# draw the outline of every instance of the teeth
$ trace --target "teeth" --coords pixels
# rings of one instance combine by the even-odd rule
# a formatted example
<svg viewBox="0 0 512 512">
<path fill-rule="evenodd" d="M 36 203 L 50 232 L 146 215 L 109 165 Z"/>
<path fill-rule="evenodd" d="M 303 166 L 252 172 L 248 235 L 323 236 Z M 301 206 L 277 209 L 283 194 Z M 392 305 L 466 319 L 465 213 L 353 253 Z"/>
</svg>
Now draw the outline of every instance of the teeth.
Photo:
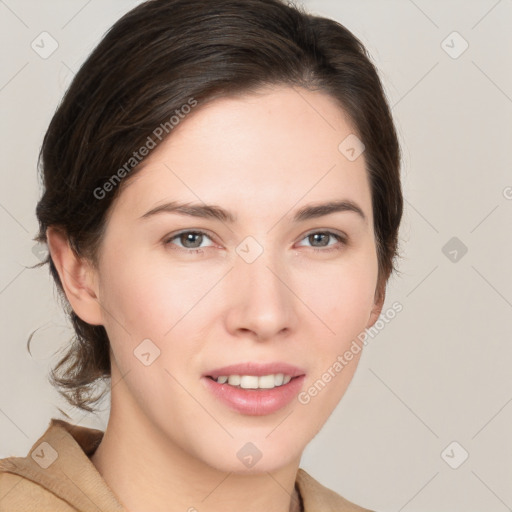
<svg viewBox="0 0 512 512">
<path fill-rule="evenodd" d="M 249 376 L 245 375 L 240 377 L 240 387 L 244 389 L 257 389 L 259 386 L 259 377 L 255 376 Z"/>
<path fill-rule="evenodd" d="M 229 376 L 228 381 L 229 384 L 235 386 L 236 386 L 240 385 L 241 381 L 241 377 L 238 375 L 231 375 L 233 376 Z"/>
<path fill-rule="evenodd" d="M 261 376 L 257 378 L 257 384 L 259 388 L 270 389 L 274 388 L 276 385 L 276 380 L 274 375 L 267 375 L 265 376 Z"/>
<path fill-rule="evenodd" d="M 261 376 L 241 375 L 219 376 L 216 380 L 218 383 L 223 384 L 227 383 L 232 386 L 239 387 L 245 389 L 271 389 L 289 383 L 292 377 L 289 375 L 280 374 L 272 374 Z"/>
</svg>

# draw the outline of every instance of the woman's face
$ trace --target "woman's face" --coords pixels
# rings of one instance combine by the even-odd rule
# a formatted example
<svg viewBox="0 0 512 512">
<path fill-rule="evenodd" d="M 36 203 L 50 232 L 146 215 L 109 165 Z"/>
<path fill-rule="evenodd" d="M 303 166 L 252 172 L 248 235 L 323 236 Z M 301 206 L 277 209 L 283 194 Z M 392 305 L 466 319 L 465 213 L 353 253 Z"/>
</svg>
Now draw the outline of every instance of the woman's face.
<svg viewBox="0 0 512 512">
<path fill-rule="evenodd" d="M 378 268 L 373 229 L 371 196 L 363 154 L 350 124 L 333 99 L 323 93 L 281 86 L 241 97 L 217 99 L 191 112 L 143 162 L 144 167 L 129 180 L 110 211 L 97 268 L 98 297 L 112 352 L 112 413 L 128 419 L 126 425 L 150 425 L 165 442 L 222 471 L 270 471 L 296 460 L 336 407 L 352 377 L 361 353 L 352 348 L 353 358 L 341 366 L 336 365 L 364 329 L 375 322 L 380 312 L 374 303 Z M 304 208 L 342 201 L 358 205 L 363 215 L 351 209 L 297 215 Z M 189 211 L 171 211 L 170 204 L 187 204 Z M 228 383 L 217 383 L 211 377 L 232 376 Z M 221 369 L 231 365 L 250 365 L 244 368 Z"/>
</svg>

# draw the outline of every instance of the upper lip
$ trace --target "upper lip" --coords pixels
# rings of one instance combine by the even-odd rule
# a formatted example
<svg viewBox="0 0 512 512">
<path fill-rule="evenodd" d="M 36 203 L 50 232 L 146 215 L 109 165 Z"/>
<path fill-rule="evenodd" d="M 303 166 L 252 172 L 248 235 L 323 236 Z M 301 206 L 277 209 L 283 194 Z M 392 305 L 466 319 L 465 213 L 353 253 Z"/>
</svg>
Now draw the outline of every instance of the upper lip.
<svg viewBox="0 0 512 512">
<path fill-rule="evenodd" d="M 281 373 L 293 377 L 301 376 L 305 374 L 305 370 L 287 363 L 277 362 L 264 363 L 252 362 L 248 362 L 229 365 L 206 372 L 204 376 L 216 379 L 220 376 L 241 375 L 263 376 L 264 375 L 277 374 Z"/>
</svg>

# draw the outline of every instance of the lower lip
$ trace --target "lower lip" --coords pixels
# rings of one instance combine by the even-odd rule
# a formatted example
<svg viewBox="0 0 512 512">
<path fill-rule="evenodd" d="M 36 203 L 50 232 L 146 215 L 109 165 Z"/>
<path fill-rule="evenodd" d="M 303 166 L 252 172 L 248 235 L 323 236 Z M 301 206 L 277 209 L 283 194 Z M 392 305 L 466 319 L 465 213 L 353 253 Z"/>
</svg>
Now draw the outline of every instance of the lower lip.
<svg viewBox="0 0 512 512">
<path fill-rule="evenodd" d="M 245 389 L 232 386 L 228 384 L 221 384 L 207 376 L 202 378 L 207 388 L 218 398 L 232 409 L 242 414 L 258 416 L 271 414 L 279 410 L 289 404 L 298 394 L 304 382 L 305 375 L 291 379 L 289 383 L 270 389 Z"/>
</svg>

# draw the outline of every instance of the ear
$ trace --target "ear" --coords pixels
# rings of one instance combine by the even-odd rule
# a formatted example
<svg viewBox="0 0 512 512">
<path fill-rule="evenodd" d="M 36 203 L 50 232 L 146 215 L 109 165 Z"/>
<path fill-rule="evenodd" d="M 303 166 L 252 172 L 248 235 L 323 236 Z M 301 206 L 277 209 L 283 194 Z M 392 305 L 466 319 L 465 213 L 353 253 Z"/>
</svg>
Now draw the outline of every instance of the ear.
<svg viewBox="0 0 512 512">
<path fill-rule="evenodd" d="M 374 304 L 372 308 L 366 328 L 371 328 L 378 319 L 380 315 L 385 301 L 385 297 L 386 291 L 385 283 L 379 283 L 375 295 Z"/>
<path fill-rule="evenodd" d="M 103 325 L 101 307 L 98 299 L 97 272 L 88 260 L 79 257 L 70 246 L 66 233 L 55 227 L 49 227 L 46 232 L 49 250 L 53 261 L 57 270 L 66 296 L 72 308 L 79 318 L 92 325 Z"/>
</svg>

